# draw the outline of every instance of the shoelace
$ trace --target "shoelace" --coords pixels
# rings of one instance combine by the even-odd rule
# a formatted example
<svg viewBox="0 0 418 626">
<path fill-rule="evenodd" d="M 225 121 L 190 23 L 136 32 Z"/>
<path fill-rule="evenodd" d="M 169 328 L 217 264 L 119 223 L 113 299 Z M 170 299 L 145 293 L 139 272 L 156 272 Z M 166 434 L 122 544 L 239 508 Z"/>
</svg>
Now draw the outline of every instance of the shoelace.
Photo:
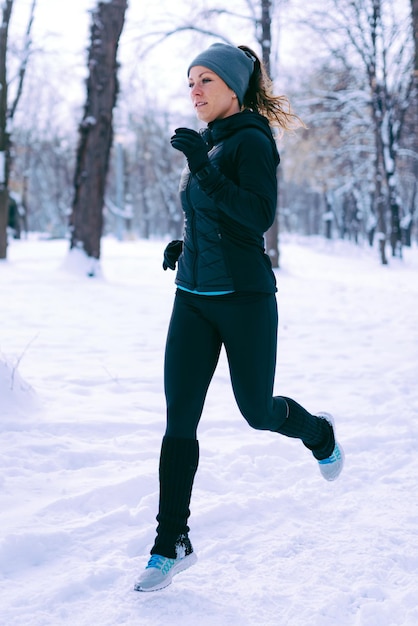
<svg viewBox="0 0 418 626">
<path fill-rule="evenodd" d="M 155 554 L 150 558 L 148 563 L 146 569 L 155 568 L 161 570 L 162 573 L 165 574 L 169 571 L 174 564 L 175 560 Z"/>
</svg>

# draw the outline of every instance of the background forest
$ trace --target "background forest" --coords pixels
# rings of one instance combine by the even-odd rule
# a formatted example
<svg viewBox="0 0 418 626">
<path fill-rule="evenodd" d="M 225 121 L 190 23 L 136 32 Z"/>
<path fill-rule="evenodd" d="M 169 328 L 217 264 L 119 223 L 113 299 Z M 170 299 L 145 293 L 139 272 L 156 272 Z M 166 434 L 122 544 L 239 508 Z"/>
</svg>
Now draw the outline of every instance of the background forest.
<svg viewBox="0 0 418 626">
<path fill-rule="evenodd" d="M 418 517 L 418 359 L 417 132 L 417 0 L 159 0 L 155 3 L 138 0 L 0 0 L 0 369 L 0 626 L 332 626 L 418 626 Z M 324 482 L 309 451 L 296 440 L 250 430 L 235 404 L 224 350 L 210 388 L 199 432 L 201 456 L 192 509 L 192 532 L 199 563 L 160 594 L 138 594 L 132 589 L 153 544 L 158 496 L 159 445 L 165 428 L 164 347 L 175 292 L 174 273 L 162 271 L 162 252 L 168 239 L 182 235 L 182 217 L 177 197 L 178 178 L 185 161 L 168 143 L 176 126 L 199 127 L 190 107 L 186 70 L 190 57 L 217 40 L 252 46 L 270 67 L 276 93 L 286 93 L 308 128 L 277 138 L 282 160 L 279 170 L 279 221 L 265 239 L 278 281 L 279 345 L 275 393 L 298 398 L 311 411 L 327 410 L 334 414 L 346 456 L 345 470 L 336 483 Z M 100 262 L 103 279 L 91 279 L 92 272 Z"/>
<path fill-rule="evenodd" d="M 275 241 L 284 232 L 348 239 L 376 246 L 383 264 L 391 255 L 402 257 L 402 247 L 416 240 L 417 171 L 416 24 L 416 0 L 329 0 L 305 3 L 300 0 L 235 0 L 227 5 L 214 1 L 184 2 L 174 4 L 163 2 L 153 7 L 128 6 L 117 50 L 117 98 L 110 123 L 113 127 L 103 202 L 103 223 L 94 227 L 102 234 L 113 234 L 120 238 L 181 237 L 182 215 L 177 196 L 178 175 L 183 165 L 182 155 L 169 148 L 169 137 L 177 126 L 199 127 L 188 101 L 185 67 L 195 52 L 218 40 L 253 46 L 269 66 L 276 93 L 286 93 L 308 128 L 277 138 L 282 159 L 279 181 L 279 218 Z M 6 7 L 13 5 L 7 49 L 8 102 L 7 113 L 10 133 L 9 214 L 9 237 L 36 230 L 54 238 L 69 236 L 69 219 L 76 203 L 75 180 L 78 144 L 85 129 L 88 97 L 85 92 L 94 41 L 94 25 L 100 6 L 122 3 L 118 0 L 105 3 L 79 0 L 72 6 L 79 19 L 68 23 L 48 21 L 48 0 L 3 0 L 3 24 Z"/>
</svg>

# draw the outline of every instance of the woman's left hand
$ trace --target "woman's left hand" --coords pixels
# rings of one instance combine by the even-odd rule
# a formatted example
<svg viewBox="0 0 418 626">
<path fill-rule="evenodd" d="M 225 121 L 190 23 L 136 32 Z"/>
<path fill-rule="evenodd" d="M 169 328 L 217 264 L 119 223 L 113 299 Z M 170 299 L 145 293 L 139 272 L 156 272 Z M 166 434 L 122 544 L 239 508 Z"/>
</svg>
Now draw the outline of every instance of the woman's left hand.
<svg viewBox="0 0 418 626">
<path fill-rule="evenodd" d="M 208 154 L 208 147 L 200 134 L 192 129 L 184 128 L 177 128 L 170 141 L 172 146 L 183 153 L 187 159 L 190 171 L 194 174 L 209 164 Z"/>
<path fill-rule="evenodd" d="M 180 255 L 181 255 L 183 248 L 183 240 L 172 240 L 166 247 L 164 251 L 163 268 L 165 271 L 168 268 L 175 271 L 176 264 Z"/>
</svg>

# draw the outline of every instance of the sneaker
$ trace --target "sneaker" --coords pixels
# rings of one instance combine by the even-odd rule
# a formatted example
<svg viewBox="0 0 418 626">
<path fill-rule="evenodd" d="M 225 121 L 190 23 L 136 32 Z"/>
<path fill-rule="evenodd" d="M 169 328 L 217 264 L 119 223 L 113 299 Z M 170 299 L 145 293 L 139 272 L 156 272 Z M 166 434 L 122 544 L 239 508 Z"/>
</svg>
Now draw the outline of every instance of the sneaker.
<svg viewBox="0 0 418 626">
<path fill-rule="evenodd" d="M 193 550 L 192 546 L 188 537 L 182 537 L 176 544 L 177 559 L 169 558 L 156 554 L 151 555 L 145 570 L 139 580 L 135 583 L 134 590 L 142 592 L 150 592 L 160 590 L 170 585 L 174 576 L 179 573 L 187 569 L 196 563 L 197 557 Z"/>
<path fill-rule="evenodd" d="M 345 456 L 343 449 L 336 439 L 332 455 L 322 460 L 318 460 L 319 468 L 322 475 L 327 481 L 333 481 L 337 479 L 343 468 Z M 324 419 L 330 424 L 333 429 L 335 436 L 335 429 L 334 418 L 328 413 L 322 412 L 317 414 L 317 417 Z"/>
</svg>

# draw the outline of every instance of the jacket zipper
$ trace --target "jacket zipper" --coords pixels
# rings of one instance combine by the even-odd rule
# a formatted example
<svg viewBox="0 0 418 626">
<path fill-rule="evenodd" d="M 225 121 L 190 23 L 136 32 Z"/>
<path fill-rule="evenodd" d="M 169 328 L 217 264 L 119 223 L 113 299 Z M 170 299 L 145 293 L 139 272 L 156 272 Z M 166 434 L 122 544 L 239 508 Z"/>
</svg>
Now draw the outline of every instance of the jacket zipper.
<svg viewBox="0 0 418 626">
<path fill-rule="evenodd" d="M 190 200 L 190 189 L 192 176 L 191 173 L 187 185 L 186 192 L 187 202 L 190 210 L 192 238 L 194 246 L 193 266 L 192 271 L 193 285 L 193 289 L 197 289 L 197 282 L 196 278 L 197 272 L 196 268 L 197 266 L 197 242 L 195 221 L 196 221 L 194 209 L 192 208 L 192 204 Z"/>
</svg>

